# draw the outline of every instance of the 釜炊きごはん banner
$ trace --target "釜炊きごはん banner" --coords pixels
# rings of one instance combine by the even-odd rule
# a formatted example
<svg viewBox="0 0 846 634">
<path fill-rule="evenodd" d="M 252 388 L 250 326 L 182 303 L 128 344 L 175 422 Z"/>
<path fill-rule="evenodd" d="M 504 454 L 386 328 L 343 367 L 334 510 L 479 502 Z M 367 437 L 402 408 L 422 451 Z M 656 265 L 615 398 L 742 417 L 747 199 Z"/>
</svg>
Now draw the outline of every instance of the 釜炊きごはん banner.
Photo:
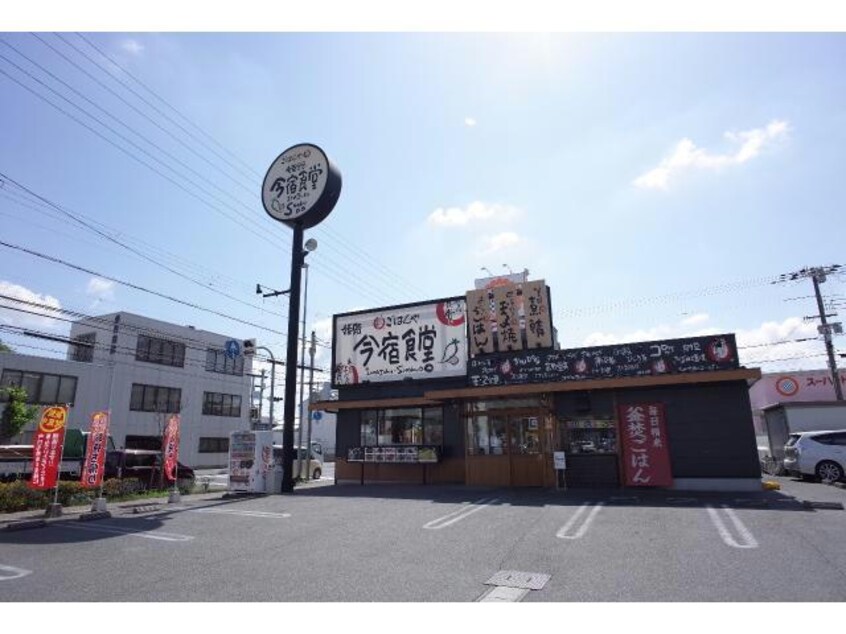
<svg viewBox="0 0 846 634">
<path fill-rule="evenodd" d="M 333 386 L 343 386 L 369 382 L 384 382 L 457 376 L 465 375 L 467 364 L 466 313 L 465 298 L 460 297 L 350 314 L 336 315 L 334 321 Z"/>
</svg>

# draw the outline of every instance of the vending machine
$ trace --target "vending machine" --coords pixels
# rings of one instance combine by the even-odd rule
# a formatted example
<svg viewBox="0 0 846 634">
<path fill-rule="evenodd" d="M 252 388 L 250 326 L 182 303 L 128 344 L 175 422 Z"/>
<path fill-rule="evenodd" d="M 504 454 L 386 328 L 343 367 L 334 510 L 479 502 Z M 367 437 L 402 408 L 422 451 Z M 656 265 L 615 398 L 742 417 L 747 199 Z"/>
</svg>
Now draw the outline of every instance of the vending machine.
<svg viewBox="0 0 846 634">
<path fill-rule="evenodd" d="M 274 461 L 271 431 L 235 431 L 230 434 L 229 453 L 229 491 L 237 493 L 271 493 L 274 481 Z"/>
</svg>

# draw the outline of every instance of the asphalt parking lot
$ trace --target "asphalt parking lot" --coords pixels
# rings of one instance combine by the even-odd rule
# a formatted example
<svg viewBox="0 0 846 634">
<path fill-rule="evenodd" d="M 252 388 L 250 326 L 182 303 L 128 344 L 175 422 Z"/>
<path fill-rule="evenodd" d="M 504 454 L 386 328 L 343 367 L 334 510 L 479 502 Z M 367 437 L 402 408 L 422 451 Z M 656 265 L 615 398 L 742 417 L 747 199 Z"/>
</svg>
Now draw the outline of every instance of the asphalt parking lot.
<svg viewBox="0 0 846 634">
<path fill-rule="evenodd" d="M 778 477 L 782 491 L 744 494 L 596 491 L 567 492 L 388 485 L 335 485 L 324 481 L 297 490 L 294 495 L 224 499 L 220 493 L 184 497 L 181 503 L 156 505 L 135 515 L 129 505 L 114 505 L 111 518 L 81 522 L 71 514 L 30 530 L 0 530 L 0 598 L 4 601 L 525 601 L 846 601 L 845 489 Z"/>
</svg>

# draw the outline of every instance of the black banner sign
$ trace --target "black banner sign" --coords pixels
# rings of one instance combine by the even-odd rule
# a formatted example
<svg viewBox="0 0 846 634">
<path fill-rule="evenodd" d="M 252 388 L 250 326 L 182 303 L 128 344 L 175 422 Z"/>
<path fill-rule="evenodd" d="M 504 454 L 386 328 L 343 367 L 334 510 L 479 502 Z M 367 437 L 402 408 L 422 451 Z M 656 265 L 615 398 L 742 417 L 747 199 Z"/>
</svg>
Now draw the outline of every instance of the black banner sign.
<svg viewBox="0 0 846 634">
<path fill-rule="evenodd" d="M 644 376 L 736 369 L 739 365 L 734 334 L 722 334 L 710 336 L 563 350 L 539 350 L 476 356 L 468 361 L 468 385 L 475 387 Z"/>
</svg>

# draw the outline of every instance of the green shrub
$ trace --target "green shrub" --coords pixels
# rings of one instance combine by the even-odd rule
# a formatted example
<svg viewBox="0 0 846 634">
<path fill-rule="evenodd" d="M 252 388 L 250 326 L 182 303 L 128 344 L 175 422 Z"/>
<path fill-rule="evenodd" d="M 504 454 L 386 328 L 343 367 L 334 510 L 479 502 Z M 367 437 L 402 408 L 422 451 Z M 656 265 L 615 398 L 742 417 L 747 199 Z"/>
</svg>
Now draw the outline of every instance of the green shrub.
<svg viewBox="0 0 846 634">
<path fill-rule="evenodd" d="M 0 483 L 0 512 L 16 512 L 30 509 L 45 508 L 50 500 L 51 491 L 39 491 L 30 489 L 25 481 L 16 481 L 9 483 Z"/>
</svg>

